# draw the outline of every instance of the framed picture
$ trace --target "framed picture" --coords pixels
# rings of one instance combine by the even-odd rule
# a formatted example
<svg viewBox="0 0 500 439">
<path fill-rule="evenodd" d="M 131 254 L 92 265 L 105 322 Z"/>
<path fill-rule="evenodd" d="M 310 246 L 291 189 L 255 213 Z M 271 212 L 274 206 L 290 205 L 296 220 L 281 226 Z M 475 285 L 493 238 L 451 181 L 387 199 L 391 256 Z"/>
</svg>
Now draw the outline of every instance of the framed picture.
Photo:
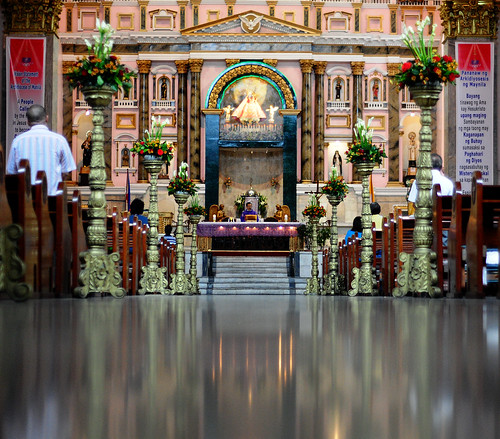
<svg viewBox="0 0 500 439">
<path fill-rule="evenodd" d="M 351 115 L 327 115 L 327 119 L 326 124 L 327 128 L 350 128 L 351 126 Z"/>
<path fill-rule="evenodd" d="M 116 127 L 122 129 L 135 129 L 136 127 L 136 114 L 132 113 L 128 114 L 123 113 L 125 114 L 117 114 L 116 117 Z"/>
<path fill-rule="evenodd" d="M 367 19 L 367 32 L 383 32 L 382 21 L 383 20 L 382 16 L 368 16 Z"/>
<path fill-rule="evenodd" d="M 134 15 L 132 14 L 118 14 L 118 24 L 117 29 L 120 30 L 133 30 L 134 28 Z"/>
<path fill-rule="evenodd" d="M 176 114 L 169 114 L 157 113 L 152 115 L 155 117 L 161 117 L 161 120 L 166 122 L 165 126 L 168 127 L 175 127 L 176 125 Z"/>
<path fill-rule="evenodd" d="M 367 124 L 369 120 L 369 119 L 373 117 L 373 119 L 370 125 L 370 128 L 376 131 L 381 131 L 385 130 L 385 124 L 386 126 L 385 120 L 386 116 L 365 116 L 365 124 Z"/>
</svg>

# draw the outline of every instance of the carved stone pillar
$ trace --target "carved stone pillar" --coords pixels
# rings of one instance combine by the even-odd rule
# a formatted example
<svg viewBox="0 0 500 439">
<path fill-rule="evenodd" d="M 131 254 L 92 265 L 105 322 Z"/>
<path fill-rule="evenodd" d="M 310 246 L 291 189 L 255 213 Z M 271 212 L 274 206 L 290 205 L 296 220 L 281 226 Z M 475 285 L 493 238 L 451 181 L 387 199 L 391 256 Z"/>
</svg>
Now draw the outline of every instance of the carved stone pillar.
<svg viewBox="0 0 500 439">
<path fill-rule="evenodd" d="M 323 61 L 319 61 L 314 63 L 315 81 L 315 108 L 314 131 L 314 181 L 324 181 L 324 122 L 324 109 L 325 105 L 324 92 L 324 78 L 327 62 Z"/>
<path fill-rule="evenodd" d="M 351 66 L 353 77 L 353 87 L 352 110 L 352 125 L 354 126 L 358 118 L 361 119 L 363 118 L 363 95 L 362 91 L 363 85 L 363 73 L 365 62 L 361 61 L 362 62 L 351 62 Z M 353 168 L 353 181 L 358 181 L 359 177 L 355 165 Z"/>
<path fill-rule="evenodd" d="M 191 178 L 196 182 L 200 182 L 200 154 L 201 132 L 201 72 L 203 63 L 203 59 L 189 59 L 189 65 L 191 72 L 191 86 L 190 139 L 190 170 Z"/>
<path fill-rule="evenodd" d="M 398 84 L 393 84 L 392 80 L 399 71 L 400 63 L 387 63 L 387 72 L 389 77 L 388 110 L 388 156 L 389 182 L 399 182 L 399 141 L 400 137 L 399 132 L 399 112 L 400 108 L 399 97 L 399 88 Z"/>
<path fill-rule="evenodd" d="M 312 181 L 311 164 L 312 137 L 312 70 L 314 63 L 312 60 L 300 60 L 300 64 L 302 72 L 302 109 L 301 132 L 301 181 L 304 183 L 309 183 Z"/>
<path fill-rule="evenodd" d="M 201 0 L 191 0 L 192 9 L 193 19 L 193 26 L 197 26 L 199 23 L 199 6 L 201 2 Z"/>
<path fill-rule="evenodd" d="M 149 75 L 152 61 L 148 60 L 137 60 L 138 71 L 139 75 L 139 97 L 138 102 L 139 112 L 138 123 L 139 137 L 143 136 L 145 130 L 149 128 L 149 119 L 150 121 L 149 112 L 150 105 L 149 98 Z M 143 163 L 143 158 L 139 156 L 138 165 L 138 182 L 143 183 L 147 183 L 147 173 L 144 168 Z"/>
<path fill-rule="evenodd" d="M 324 1 L 314 1 L 313 4 L 316 10 L 316 28 L 317 30 L 321 30 L 322 28 L 322 9 L 324 5 Z"/>
<path fill-rule="evenodd" d="M 177 162 L 187 161 L 188 130 L 189 132 L 188 123 L 188 83 L 187 78 L 189 63 L 187 60 L 177 60 L 175 63 L 177 68 L 178 76 L 177 112 Z"/>
<path fill-rule="evenodd" d="M 186 28 L 186 7 L 188 3 L 188 0 L 177 0 L 177 3 L 179 7 L 180 27 L 181 31 L 182 30 Z"/>
<path fill-rule="evenodd" d="M 311 0 L 302 0 L 301 3 L 303 7 L 304 20 L 303 24 L 305 25 L 303 26 L 309 27 L 310 13 L 312 2 Z"/>
<path fill-rule="evenodd" d="M 68 142 L 75 155 L 76 153 L 76 147 L 74 152 L 72 143 L 73 135 L 72 125 L 73 121 L 73 93 L 69 86 L 69 82 L 62 77 L 62 81 L 63 95 L 63 121 L 62 134 Z M 63 75 L 69 72 L 74 63 L 73 61 L 62 61 L 62 71 Z"/>
</svg>

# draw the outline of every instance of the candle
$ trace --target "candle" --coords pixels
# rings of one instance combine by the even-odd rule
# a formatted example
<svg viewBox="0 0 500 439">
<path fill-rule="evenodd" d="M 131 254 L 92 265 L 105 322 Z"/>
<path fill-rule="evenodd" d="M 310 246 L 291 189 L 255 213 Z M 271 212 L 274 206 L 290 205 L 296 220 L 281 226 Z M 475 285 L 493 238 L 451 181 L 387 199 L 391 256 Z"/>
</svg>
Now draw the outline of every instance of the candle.
<svg viewBox="0 0 500 439">
<path fill-rule="evenodd" d="M 216 222 L 216 216 L 214 213 L 213 218 L 213 222 Z"/>
<path fill-rule="evenodd" d="M 284 222 L 288 222 L 288 216 L 286 213 L 284 216 Z"/>
</svg>

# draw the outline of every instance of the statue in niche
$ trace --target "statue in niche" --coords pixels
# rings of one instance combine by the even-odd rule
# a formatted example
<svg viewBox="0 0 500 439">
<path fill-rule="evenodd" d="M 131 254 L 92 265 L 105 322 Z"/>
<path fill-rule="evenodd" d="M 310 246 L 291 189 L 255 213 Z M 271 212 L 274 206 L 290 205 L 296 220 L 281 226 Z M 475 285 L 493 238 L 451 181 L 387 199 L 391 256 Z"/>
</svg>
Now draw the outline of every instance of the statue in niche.
<svg viewBox="0 0 500 439">
<path fill-rule="evenodd" d="M 83 155 L 82 164 L 85 167 L 90 167 L 91 163 L 92 149 L 92 131 L 88 130 L 86 134 L 86 138 L 82 144 L 81 147 L 83 151 Z"/>
<path fill-rule="evenodd" d="M 415 132 L 411 132 L 408 134 L 409 142 L 409 161 L 411 162 L 415 162 L 417 157 L 416 156 L 417 145 L 416 144 L 416 136 Z"/>
<path fill-rule="evenodd" d="M 226 122 L 230 122 L 231 112 L 234 108 L 230 104 L 223 108 L 223 109 L 225 113 L 225 120 Z"/>
<path fill-rule="evenodd" d="M 374 80 L 372 88 L 372 95 L 373 101 L 379 101 L 379 82 L 378 80 Z"/>
<path fill-rule="evenodd" d="M 245 97 L 233 113 L 232 116 L 237 118 L 240 122 L 245 124 L 256 123 L 260 122 L 260 119 L 266 119 L 267 117 L 260 105 L 254 92 L 249 90 Z"/>
<path fill-rule="evenodd" d="M 342 84 L 340 79 L 339 78 L 336 82 L 335 91 L 335 100 L 341 100 L 341 98 Z"/>
<path fill-rule="evenodd" d="M 122 149 L 121 154 L 121 167 L 124 168 L 129 168 L 130 166 L 130 153 L 129 149 L 125 147 L 125 148 Z"/>
<path fill-rule="evenodd" d="M 275 116 L 275 112 L 280 108 L 277 106 L 270 105 L 269 109 L 265 110 L 269 112 L 269 121 L 270 123 L 274 123 L 275 122 L 274 118 Z"/>
<path fill-rule="evenodd" d="M 160 87 L 160 92 L 161 100 L 166 100 L 167 98 L 167 84 L 165 76 L 164 78 L 163 76 L 162 81 Z"/>
<path fill-rule="evenodd" d="M 333 157 L 333 161 L 332 163 L 334 168 L 336 172 L 336 176 L 342 176 L 342 158 L 338 150 L 336 150 Z"/>
</svg>

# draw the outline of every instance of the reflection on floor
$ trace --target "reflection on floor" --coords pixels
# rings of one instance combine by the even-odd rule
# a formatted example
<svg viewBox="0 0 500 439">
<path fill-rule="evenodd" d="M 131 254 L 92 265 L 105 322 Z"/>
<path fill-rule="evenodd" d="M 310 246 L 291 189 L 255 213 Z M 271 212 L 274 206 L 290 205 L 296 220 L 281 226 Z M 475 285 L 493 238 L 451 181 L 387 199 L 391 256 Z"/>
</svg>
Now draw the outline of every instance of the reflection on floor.
<svg viewBox="0 0 500 439">
<path fill-rule="evenodd" d="M 500 437 L 500 367 L 499 334 L 500 300 L 451 300 L 283 296 L 158 297 L 152 296 L 122 299 L 47 300 L 22 303 L 0 302 L 0 437 L 4 439 L 114 438 L 231 439 L 399 439 L 472 438 L 491 439 Z"/>
</svg>

